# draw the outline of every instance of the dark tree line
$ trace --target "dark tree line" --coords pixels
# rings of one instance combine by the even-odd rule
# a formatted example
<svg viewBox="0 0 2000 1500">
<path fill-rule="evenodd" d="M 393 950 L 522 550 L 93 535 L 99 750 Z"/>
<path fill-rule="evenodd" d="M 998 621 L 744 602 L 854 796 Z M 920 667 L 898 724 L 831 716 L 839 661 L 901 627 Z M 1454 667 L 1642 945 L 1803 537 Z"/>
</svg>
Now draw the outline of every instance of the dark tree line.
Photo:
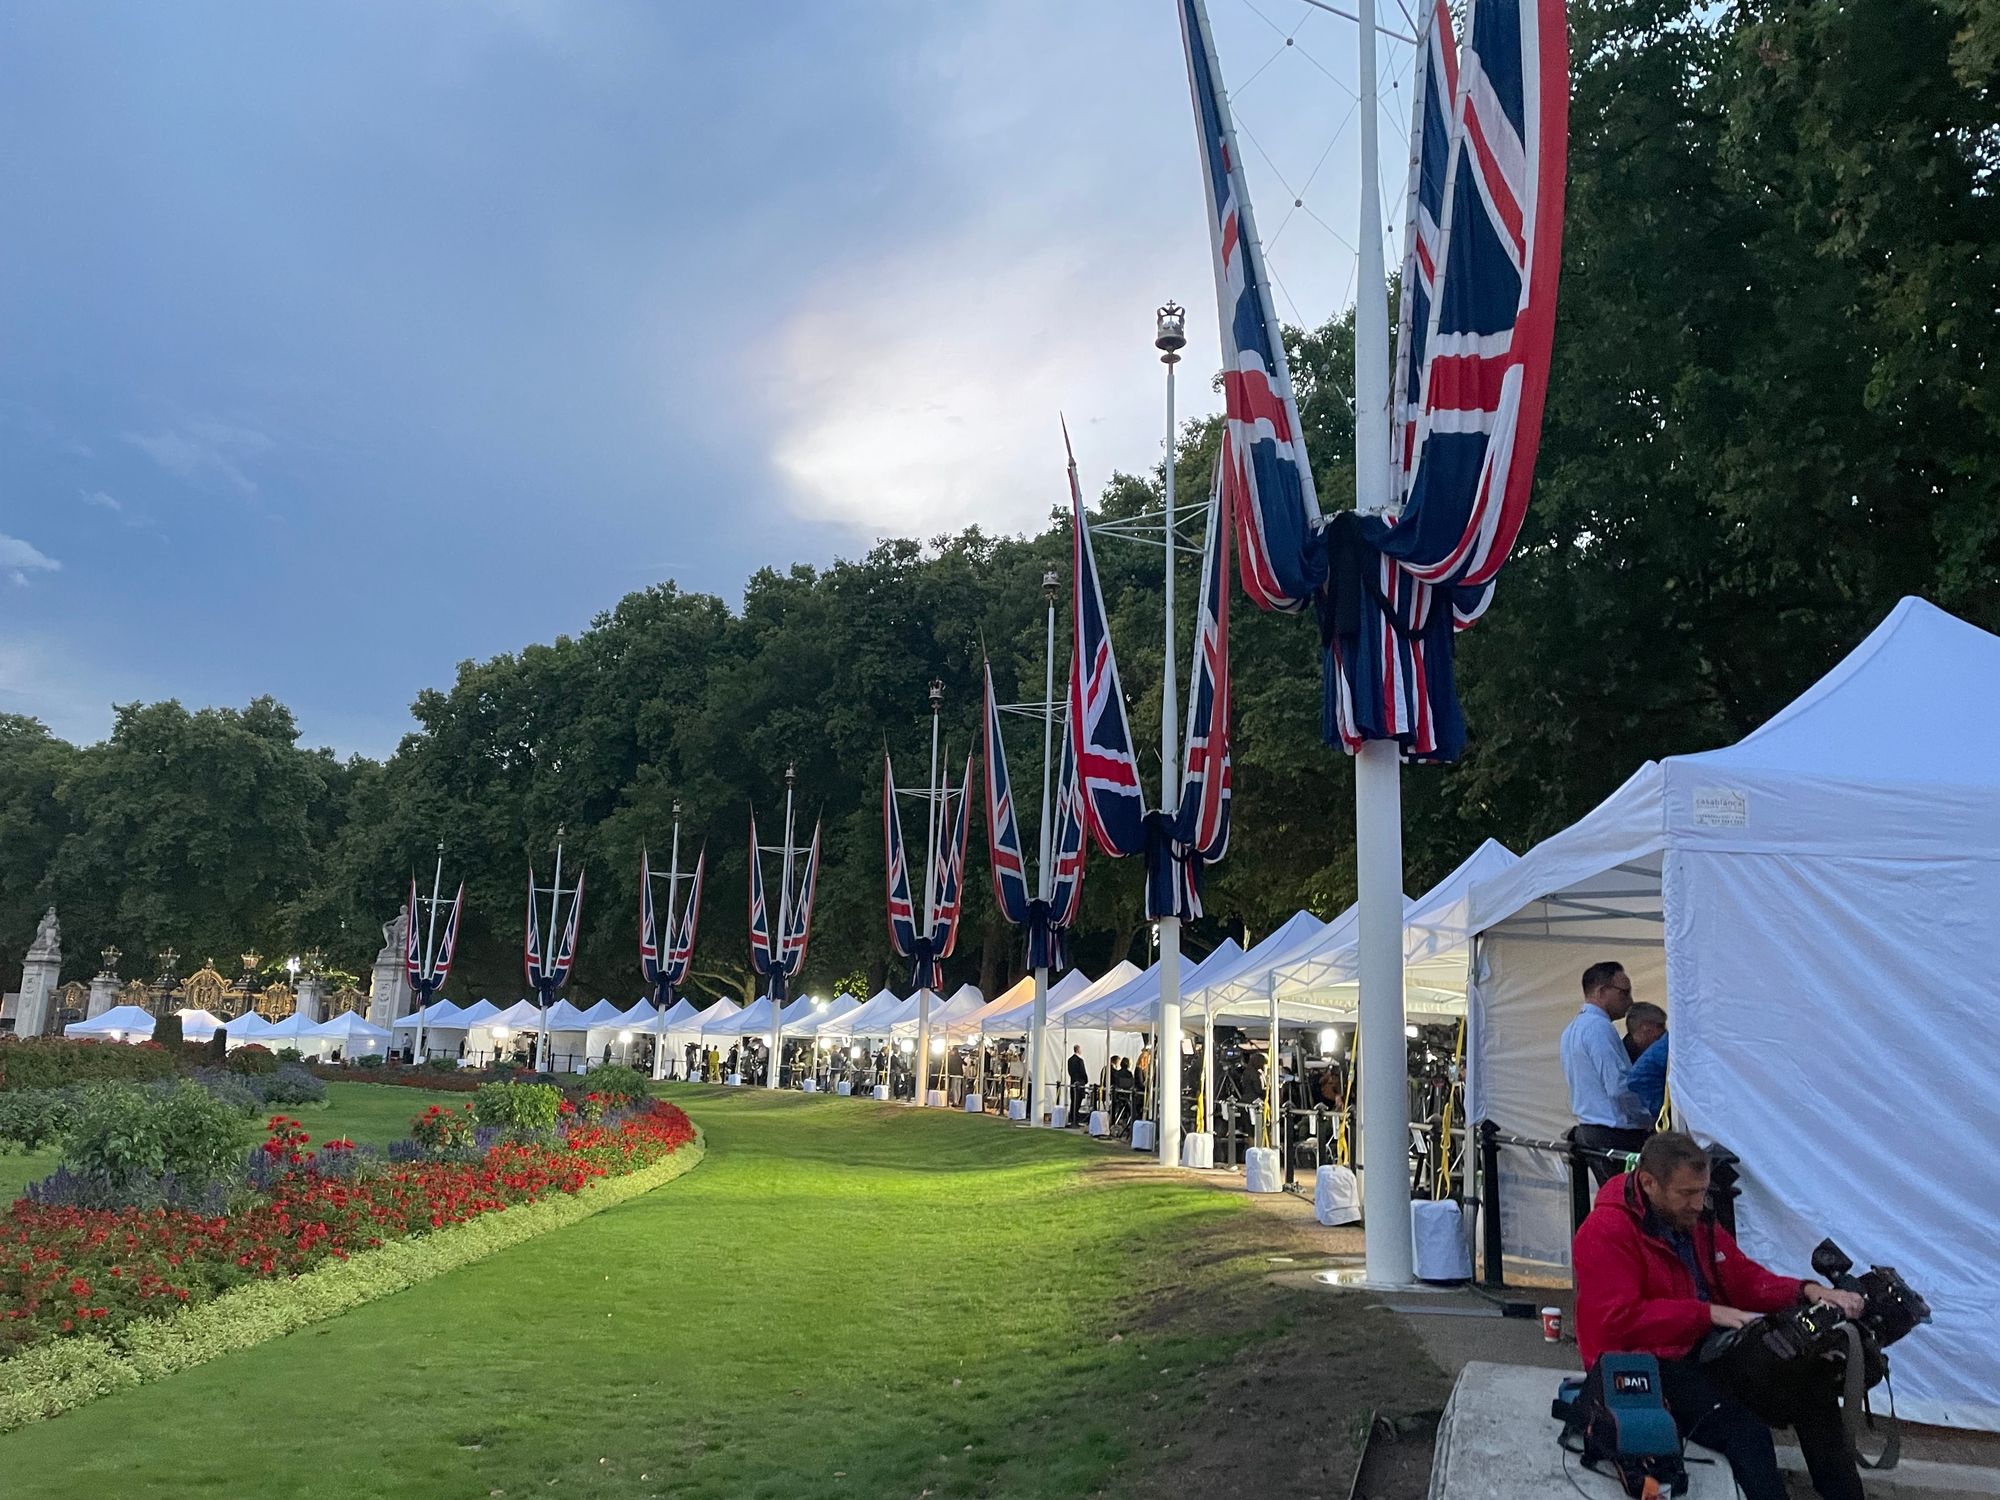
<svg viewBox="0 0 2000 1500">
<path fill-rule="evenodd" d="M 1462 764 L 1405 776 L 1408 884 L 1417 891 L 1490 833 L 1520 849 L 1572 821 L 1646 759 L 1737 738 L 1799 692 L 1910 592 L 2000 629 L 2000 12 L 1990 0 L 1695 4 L 1688 0 L 1585 0 L 1574 5 L 1571 180 L 1556 358 L 1536 492 L 1520 545 L 1486 621 L 1459 642 L 1471 746 Z M 941 678 L 955 776 L 976 734 L 983 650 L 1007 699 L 1040 694 L 1043 571 L 1067 569 L 1068 523 L 1059 511 L 1039 536 L 888 540 L 859 559 L 754 575 L 739 613 L 667 582 L 620 600 L 584 633 L 473 664 L 413 705 L 419 727 L 384 764 L 300 748 L 289 711 L 266 698 L 238 711 L 128 704 L 105 743 L 74 748 L 30 720 L 0 717 L 0 973 L 11 980 L 44 904 L 60 906 L 71 971 L 84 975 L 102 944 L 145 956 L 170 943 L 188 960 L 319 945 L 338 968 L 364 969 L 411 873 L 441 837 L 468 883 L 469 927 L 452 994 L 518 995 L 520 922 L 529 852 L 544 866 L 559 824 L 591 879 L 576 992 L 633 995 L 639 850 L 665 851 L 675 797 L 711 861 L 695 989 L 739 994 L 746 984 L 745 847 L 750 804 L 773 837 L 787 761 L 797 763 L 803 825 L 823 811 L 827 852 L 807 986 L 871 987 L 892 974 L 882 913 L 878 758 L 887 744 L 905 785 L 921 781 L 928 747 L 925 684 Z M 1236 839 L 1210 884 L 1211 920 L 1239 916 L 1254 937 L 1301 905 L 1329 914 L 1351 894 L 1351 771 L 1319 742 L 1319 652 L 1308 623 L 1258 614 L 1234 601 Z M 1352 493 L 1351 324 L 1288 334 L 1322 496 Z M 1108 544 L 1099 549 L 1135 725 L 1156 724 L 1160 685 L 1158 553 Z M 1137 869 L 1093 856 L 1078 951 L 1091 969 L 1145 946 Z M 948 974 L 993 987 L 1018 974 L 1019 944 L 993 911 L 977 821 L 964 931 Z M 1217 442 L 1212 422 L 1180 434 L 1180 498 L 1198 511 Z M 1158 474 L 1113 476 L 1099 513 L 1124 516 L 1158 504 Z M 1039 784 L 1039 735 L 1023 725 L 1009 757 L 1028 814 Z"/>
</svg>

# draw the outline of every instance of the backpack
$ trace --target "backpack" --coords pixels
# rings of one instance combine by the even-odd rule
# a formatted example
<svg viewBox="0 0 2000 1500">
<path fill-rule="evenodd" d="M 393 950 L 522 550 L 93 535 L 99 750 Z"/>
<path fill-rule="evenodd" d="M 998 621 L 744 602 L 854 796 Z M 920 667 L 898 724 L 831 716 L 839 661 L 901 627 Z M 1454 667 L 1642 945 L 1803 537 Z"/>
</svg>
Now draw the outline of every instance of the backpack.
<svg viewBox="0 0 2000 1500">
<path fill-rule="evenodd" d="M 1567 1451 L 1578 1454 L 1587 1468 L 1616 1477 L 1627 1494 L 1637 1500 L 1652 1500 L 1663 1492 L 1679 1496 L 1689 1485 L 1678 1432 L 1663 1400 L 1658 1362 L 1653 1355 L 1615 1353 L 1602 1355 L 1581 1380 L 1565 1379 L 1550 1414 L 1565 1423 L 1558 1441 Z"/>
</svg>

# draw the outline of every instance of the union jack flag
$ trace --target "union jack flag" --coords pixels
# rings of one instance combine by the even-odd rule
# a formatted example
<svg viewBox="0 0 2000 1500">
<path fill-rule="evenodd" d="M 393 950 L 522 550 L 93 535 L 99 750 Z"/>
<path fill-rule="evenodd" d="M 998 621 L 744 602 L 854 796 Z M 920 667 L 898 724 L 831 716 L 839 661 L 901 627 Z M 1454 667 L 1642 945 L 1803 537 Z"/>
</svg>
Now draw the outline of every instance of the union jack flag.
<svg viewBox="0 0 2000 1500">
<path fill-rule="evenodd" d="M 1029 967 L 1059 970 L 1067 966 L 1065 937 L 1079 913 L 1086 845 L 1085 819 L 1071 740 L 1066 732 L 1058 743 L 1060 772 L 1056 775 L 1053 805 L 1043 811 L 1053 821 L 1050 838 L 1050 898 L 1046 901 L 1030 896 L 1018 818 L 1012 795 L 990 662 L 985 669 L 985 779 L 989 848 L 996 903 L 1009 923 L 1029 927 Z"/>
<path fill-rule="evenodd" d="M 1433 0 L 1420 41 L 1423 62 L 1417 72 L 1412 110 L 1411 168 L 1392 397 L 1394 496 L 1398 508 L 1407 502 L 1414 470 L 1424 361 L 1439 249 L 1450 132 L 1448 119 L 1458 86 L 1457 46 L 1446 0 Z"/>
<path fill-rule="evenodd" d="M 772 972 L 772 949 L 770 923 L 765 894 L 754 812 L 753 808 L 750 819 L 749 854 L 749 904 L 748 923 L 753 969 L 758 976 L 766 976 Z"/>
<path fill-rule="evenodd" d="M 1195 918 L 1202 914 L 1199 892 L 1201 869 L 1222 859 L 1229 841 L 1231 802 L 1231 687 L 1228 650 L 1228 563 L 1229 533 L 1221 475 L 1225 466 L 1219 466 L 1210 498 L 1184 740 L 1181 788 L 1175 828 L 1176 853 L 1180 876 L 1178 915 Z M 1225 430 L 1223 441 L 1225 458 L 1230 440 Z"/>
<path fill-rule="evenodd" d="M 1243 589 L 1263 609 L 1302 611 L 1326 578 L 1326 559 L 1318 536 L 1319 510 L 1278 319 L 1275 312 L 1203 0 L 1180 0 L 1179 10 L 1206 187 L 1222 343 L 1227 444 L 1224 467 L 1226 513 L 1233 516 L 1241 547 Z"/>
<path fill-rule="evenodd" d="M 883 818 L 885 853 L 886 912 L 892 949 L 898 956 L 907 959 L 916 955 L 918 941 L 917 920 L 890 759 L 885 749 L 883 788 Z"/>
<path fill-rule="evenodd" d="M 798 888 L 793 893 L 791 907 L 785 918 L 777 968 L 785 978 L 795 977 L 802 969 L 807 952 L 820 862 L 821 838 L 820 826 L 817 822 Z"/>
<path fill-rule="evenodd" d="M 1474 0 L 1462 53 L 1440 180 L 1445 186 L 1432 285 L 1406 284 L 1405 298 L 1429 294 L 1428 327 L 1418 345 L 1416 307 L 1407 310 L 1418 396 L 1413 435 L 1405 440 L 1408 495 L 1399 518 L 1359 518 L 1351 601 L 1331 612 L 1330 726 L 1350 750 L 1370 739 L 1395 739 L 1409 759 L 1450 761 L 1463 750 L 1464 728 L 1453 681 L 1452 634 L 1480 617 L 1525 516 L 1539 438 L 1553 337 L 1566 162 L 1568 75 L 1566 19 L 1562 0 Z M 1414 183 L 1420 195 L 1435 159 L 1436 142 L 1425 128 Z M 1427 53 L 1450 50 L 1432 13 Z"/>
<path fill-rule="evenodd" d="M 552 955 L 545 955 L 537 907 L 534 870 L 531 864 L 529 873 L 524 964 L 528 985 L 544 997 L 563 987 L 573 963 L 578 940 L 585 874 L 579 869 L 568 912 L 556 949 Z"/>
<path fill-rule="evenodd" d="M 1090 831 L 1104 852 L 1116 858 L 1145 849 L 1145 809 L 1134 748 L 1097 571 L 1073 451 L 1067 460 L 1073 515 L 1074 649 L 1069 688 L 1069 732 L 1080 773 L 1080 783 Z"/>
<path fill-rule="evenodd" d="M 674 927 L 671 909 L 669 913 L 669 925 L 674 931 L 668 947 L 664 978 L 670 990 L 684 984 L 690 972 L 698 925 L 698 920 L 705 874 L 705 845 L 698 855 L 690 893 L 678 926 Z"/>
<path fill-rule="evenodd" d="M 939 961 L 954 953 L 963 905 L 965 864 L 968 844 L 970 795 L 974 758 L 968 754 L 962 787 L 957 800 L 957 810 L 949 830 L 940 829 L 943 840 L 934 864 L 937 869 L 937 894 L 931 938 L 932 951 Z"/>
<path fill-rule="evenodd" d="M 705 864 L 705 847 L 698 859 L 685 914 L 678 924 L 670 901 L 663 937 L 657 920 L 648 851 L 642 850 L 642 869 L 640 923 L 640 951 L 644 978 L 655 990 L 659 1003 L 671 1004 L 673 990 L 684 982 L 690 967 Z"/>
<path fill-rule="evenodd" d="M 413 876 L 411 887 L 408 928 L 406 939 L 406 973 L 412 988 L 427 997 L 443 986 L 453 961 L 463 905 L 464 885 L 459 887 L 428 971 L 424 967 L 417 886 Z"/>
</svg>

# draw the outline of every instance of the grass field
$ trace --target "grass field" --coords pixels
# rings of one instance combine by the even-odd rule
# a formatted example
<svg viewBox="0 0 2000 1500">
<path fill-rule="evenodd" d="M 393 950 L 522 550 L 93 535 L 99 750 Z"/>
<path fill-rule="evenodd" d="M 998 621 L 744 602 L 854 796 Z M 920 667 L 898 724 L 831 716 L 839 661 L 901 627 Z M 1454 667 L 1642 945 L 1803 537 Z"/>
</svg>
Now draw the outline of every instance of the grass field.
<svg viewBox="0 0 2000 1500">
<path fill-rule="evenodd" d="M 462 1103 L 467 1096 L 388 1086 L 329 1082 L 326 1107 L 273 1109 L 300 1118 L 315 1143 L 345 1135 L 359 1143 L 380 1146 L 408 1135 L 409 1120 L 433 1102 Z M 18 1197 L 27 1185 L 49 1175 L 57 1165 L 59 1151 L 51 1150 L 30 1153 L 0 1155 L 0 1207 Z M 252 1138 L 261 1139 L 262 1117 L 252 1125 Z"/>
<path fill-rule="evenodd" d="M 1254 1414 L 1266 1408 L 1298 1426 L 1284 1441 L 1307 1452 L 1297 1483 L 1261 1483 L 1260 1494 L 1346 1493 L 1338 1466 L 1375 1407 L 1432 1400 L 1443 1388 L 1423 1355 L 1383 1343 L 1387 1322 L 1358 1303 L 1278 1289 L 1265 1274 L 1270 1221 L 1235 1195 L 1177 1182 L 1070 1137 L 851 1101 L 687 1087 L 670 1091 L 708 1132 L 709 1159 L 666 1189 L 311 1330 L 0 1438 L 0 1468 L 11 1494 L 58 1496 L 719 1497 L 1180 1495 L 1227 1435 L 1247 1435 L 1263 1459 L 1226 1472 L 1239 1483 L 1266 1472 L 1275 1434 Z"/>
</svg>

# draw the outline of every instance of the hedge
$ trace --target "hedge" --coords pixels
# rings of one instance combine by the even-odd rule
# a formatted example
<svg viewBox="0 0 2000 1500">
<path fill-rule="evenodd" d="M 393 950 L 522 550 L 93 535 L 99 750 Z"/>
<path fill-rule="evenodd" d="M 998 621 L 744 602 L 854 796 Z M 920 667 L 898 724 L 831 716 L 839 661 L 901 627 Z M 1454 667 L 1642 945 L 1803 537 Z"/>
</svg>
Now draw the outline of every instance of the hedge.
<svg viewBox="0 0 2000 1500">
<path fill-rule="evenodd" d="M 315 1269 L 290 1280 L 252 1282 L 162 1321 L 130 1325 L 117 1344 L 97 1338 L 66 1338 L 35 1346 L 0 1365 L 0 1433 L 68 1411 L 116 1391 L 161 1379 L 230 1352 L 246 1349 L 423 1282 L 666 1185 L 701 1162 L 706 1142 L 697 1126 L 695 1139 L 651 1167 L 594 1182 L 576 1194 L 560 1194 L 486 1215 L 446 1232 L 391 1242 Z"/>
<path fill-rule="evenodd" d="M 0 1090 L 59 1088 L 74 1082 L 105 1080 L 145 1081 L 171 1077 L 176 1073 L 177 1053 L 150 1043 L 131 1044 L 107 1043 L 58 1037 L 0 1039 Z"/>
</svg>

